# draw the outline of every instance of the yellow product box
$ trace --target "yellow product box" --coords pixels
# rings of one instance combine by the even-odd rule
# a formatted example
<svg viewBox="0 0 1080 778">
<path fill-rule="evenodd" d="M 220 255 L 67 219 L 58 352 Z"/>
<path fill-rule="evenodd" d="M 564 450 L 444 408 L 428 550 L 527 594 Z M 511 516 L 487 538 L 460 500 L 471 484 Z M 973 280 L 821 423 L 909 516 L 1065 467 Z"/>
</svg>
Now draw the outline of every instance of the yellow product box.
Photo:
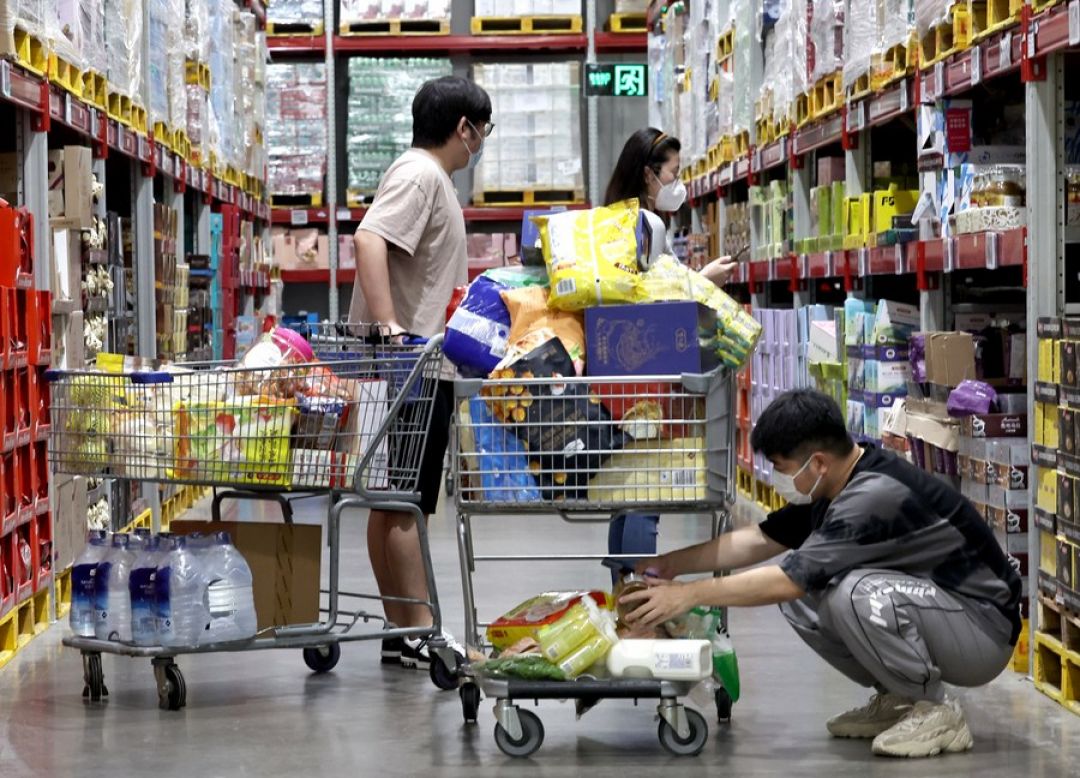
<svg viewBox="0 0 1080 778">
<path fill-rule="evenodd" d="M 1037 408 L 1041 405 L 1044 415 L 1044 422 L 1042 426 L 1043 432 L 1043 440 L 1042 445 L 1048 448 L 1055 449 L 1059 448 L 1060 444 L 1060 428 L 1059 421 L 1058 406 L 1047 403 L 1036 403 Z"/>
<path fill-rule="evenodd" d="M 1056 513 L 1058 508 L 1058 471 L 1042 467 L 1038 467 L 1037 496 L 1037 507 L 1049 513 Z"/>
<path fill-rule="evenodd" d="M 637 441 L 614 453 L 605 466 L 590 480 L 588 498 L 592 502 L 642 502 L 701 501 L 706 499 L 706 469 L 704 440 L 700 436 L 667 440 L 645 440 Z"/>
<path fill-rule="evenodd" d="M 1056 576 L 1057 568 L 1058 542 L 1056 536 L 1052 533 L 1045 530 L 1039 530 L 1039 537 L 1040 545 L 1039 570 L 1052 576 Z"/>
<path fill-rule="evenodd" d="M 919 197 L 919 190 L 911 190 L 901 189 L 892 184 L 888 189 L 875 191 L 873 195 L 873 232 L 880 233 L 892 230 L 894 217 L 913 212 Z"/>
<path fill-rule="evenodd" d="M 1058 383 L 1059 372 L 1058 367 L 1058 359 L 1059 341 L 1048 339 L 1039 339 L 1038 344 L 1038 367 L 1037 380 L 1046 383 Z"/>
</svg>

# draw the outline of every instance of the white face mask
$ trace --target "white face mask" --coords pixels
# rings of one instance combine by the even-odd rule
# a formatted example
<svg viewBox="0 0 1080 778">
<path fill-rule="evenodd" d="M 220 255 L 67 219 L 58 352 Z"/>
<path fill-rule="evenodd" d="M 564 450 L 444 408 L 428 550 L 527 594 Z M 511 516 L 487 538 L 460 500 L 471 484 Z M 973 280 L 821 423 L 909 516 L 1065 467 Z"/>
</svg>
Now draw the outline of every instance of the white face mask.
<svg viewBox="0 0 1080 778">
<path fill-rule="evenodd" d="M 803 493 L 795 486 L 795 480 L 808 466 L 811 461 L 809 457 L 801 468 L 793 475 L 788 475 L 774 470 L 772 474 L 772 484 L 777 493 L 791 505 L 808 505 L 814 500 L 813 495 L 820 483 L 824 475 L 820 475 L 808 493 Z"/>
<path fill-rule="evenodd" d="M 470 149 L 468 144 L 463 137 L 462 139 L 463 144 L 466 150 L 469 155 L 469 159 L 467 169 L 474 170 L 479 163 L 483 155 L 485 139 L 468 119 L 465 120 L 468 124 L 481 139 L 481 143 L 479 148 L 475 153 Z"/>
<path fill-rule="evenodd" d="M 672 213 L 678 211 L 686 201 L 687 193 L 686 187 L 680 179 L 676 178 L 671 183 L 662 184 L 653 200 L 655 208 L 660 211 Z M 659 177 L 653 172 L 654 177 L 659 181 Z"/>
</svg>

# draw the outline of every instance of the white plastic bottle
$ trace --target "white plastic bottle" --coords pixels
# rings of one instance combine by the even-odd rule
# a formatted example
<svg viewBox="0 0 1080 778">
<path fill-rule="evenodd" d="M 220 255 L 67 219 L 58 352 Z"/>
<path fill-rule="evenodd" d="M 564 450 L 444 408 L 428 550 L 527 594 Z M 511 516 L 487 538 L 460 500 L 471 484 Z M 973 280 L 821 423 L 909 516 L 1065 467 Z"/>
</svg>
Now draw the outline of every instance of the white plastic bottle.
<svg viewBox="0 0 1080 778">
<path fill-rule="evenodd" d="M 95 635 L 98 639 L 125 642 L 131 642 L 131 604 L 128 583 L 131 566 L 134 556 L 130 548 L 130 536 L 125 533 L 114 533 L 108 553 L 98 565 L 94 587 Z"/>
<path fill-rule="evenodd" d="M 132 642 L 138 646 L 159 646 L 160 637 L 157 621 L 157 600 L 156 577 L 163 555 L 171 549 L 171 543 L 168 537 L 152 536 L 144 539 L 142 548 L 135 557 L 129 578 L 129 590 L 131 601 Z"/>
<path fill-rule="evenodd" d="M 206 634 L 206 642 L 215 643 L 248 639 L 254 636 L 257 630 L 252 584 L 252 573 L 245 559 L 232 544 L 227 532 L 219 532 L 209 538 L 204 557 L 204 576 L 207 582 L 207 598 L 210 620 L 209 630 Z"/>
<path fill-rule="evenodd" d="M 209 617 L 206 602 L 206 585 L 199 560 L 188 546 L 187 538 L 180 536 L 173 539 L 173 548 L 164 556 L 156 575 L 158 627 L 161 646 L 166 647 L 191 647 L 199 645 L 207 628 Z"/>
<path fill-rule="evenodd" d="M 73 564 L 71 576 L 72 588 L 69 622 L 73 635 L 81 637 L 96 637 L 95 624 L 94 594 L 95 578 L 99 564 L 108 552 L 107 535 L 104 531 L 97 530 L 88 532 L 88 544 Z"/>
<path fill-rule="evenodd" d="M 608 670 L 614 678 L 626 678 L 697 682 L 709 677 L 712 672 L 711 643 L 706 640 L 679 640 L 625 639 L 617 643 L 608 654 L 607 661 Z"/>
</svg>

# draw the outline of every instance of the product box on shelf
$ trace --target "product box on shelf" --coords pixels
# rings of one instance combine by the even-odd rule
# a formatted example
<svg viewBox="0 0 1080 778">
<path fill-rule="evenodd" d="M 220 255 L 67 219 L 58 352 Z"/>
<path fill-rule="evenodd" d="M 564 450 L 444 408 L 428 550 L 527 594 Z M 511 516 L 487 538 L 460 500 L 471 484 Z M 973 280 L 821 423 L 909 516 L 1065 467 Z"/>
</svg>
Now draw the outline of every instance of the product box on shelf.
<svg viewBox="0 0 1080 778">
<path fill-rule="evenodd" d="M 66 146 L 62 149 L 51 150 L 48 155 L 48 198 L 50 223 L 56 227 L 67 227 L 73 229 L 88 229 L 92 227 L 92 189 L 93 181 L 91 148 L 82 146 Z"/>
<path fill-rule="evenodd" d="M 957 332 L 929 332 L 924 334 L 925 350 L 926 382 L 934 385 L 953 388 L 959 385 L 962 381 L 976 378 L 974 340 L 970 334 Z"/>
<path fill-rule="evenodd" d="M 692 302 L 660 302 L 644 304 L 595 307 L 585 310 L 585 326 L 588 374 L 594 376 L 663 375 L 706 372 L 716 366 L 718 359 L 713 351 L 699 343 L 699 333 L 716 333 L 715 312 L 705 306 Z"/>
</svg>

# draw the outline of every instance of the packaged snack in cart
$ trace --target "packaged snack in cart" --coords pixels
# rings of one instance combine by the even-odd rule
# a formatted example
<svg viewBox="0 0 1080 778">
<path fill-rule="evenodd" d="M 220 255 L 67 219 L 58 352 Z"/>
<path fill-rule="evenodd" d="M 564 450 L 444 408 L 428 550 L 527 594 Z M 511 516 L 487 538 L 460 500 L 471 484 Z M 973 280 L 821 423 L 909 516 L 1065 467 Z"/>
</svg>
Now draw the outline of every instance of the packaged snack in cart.
<svg viewBox="0 0 1080 778">
<path fill-rule="evenodd" d="M 501 363 L 491 377 L 508 383 L 486 385 L 482 391 L 496 420 L 511 426 L 525 446 L 532 470 L 537 477 L 545 495 L 553 499 L 579 499 L 584 497 L 589 478 L 602 467 L 612 453 L 623 446 L 627 436 L 618 429 L 596 395 L 591 393 L 587 385 L 571 381 L 566 383 L 529 383 L 527 379 L 573 377 L 574 367 L 569 355 L 559 339 L 554 337 L 510 364 Z"/>
<path fill-rule="evenodd" d="M 639 202 L 635 199 L 589 210 L 579 210 L 534 217 L 540 229 L 542 251 L 549 271 L 551 290 L 549 305 L 559 310 L 574 311 L 595 305 L 642 302 L 647 299 L 639 271 Z"/>
<path fill-rule="evenodd" d="M 569 678 L 574 678 L 587 670 L 603 658 L 618 641 L 614 618 L 610 611 L 600 609 L 591 596 L 586 595 L 559 619 L 539 630 L 537 636 L 542 656 L 557 666 Z"/>
<path fill-rule="evenodd" d="M 549 307 L 549 288 L 535 286 L 502 291 L 502 298 L 509 312 L 511 324 L 508 340 L 509 344 L 517 344 L 532 333 L 540 331 L 550 331 L 560 340 L 574 362 L 576 374 L 582 374 L 576 367 L 585 359 L 585 340 L 584 321 L 581 313 L 555 310 Z"/>
<path fill-rule="evenodd" d="M 283 327 L 277 327 L 260 337 L 255 343 L 241 358 L 237 364 L 238 369 L 235 375 L 235 393 L 245 395 L 261 395 L 280 398 L 289 398 L 303 389 L 300 379 L 303 371 L 281 370 L 277 369 L 285 366 L 300 365 L 314 361 L 314 352 L 303 336 L 293 330 Z"/>
<path fill-rule="evenodd" d="M 520 604 L 493 622 L 487 629 L 487 639 L 496 649 L 503 650 L 526 638 L 536 639 L 538 632 L 544 627 L 558 621 L 587 594 L 599 608 L 610 609 L 613 605 L 610 596 L 600 591 L 572 591 L 568 592 L 549 592 L 538 595 Z"/>
</svg>

